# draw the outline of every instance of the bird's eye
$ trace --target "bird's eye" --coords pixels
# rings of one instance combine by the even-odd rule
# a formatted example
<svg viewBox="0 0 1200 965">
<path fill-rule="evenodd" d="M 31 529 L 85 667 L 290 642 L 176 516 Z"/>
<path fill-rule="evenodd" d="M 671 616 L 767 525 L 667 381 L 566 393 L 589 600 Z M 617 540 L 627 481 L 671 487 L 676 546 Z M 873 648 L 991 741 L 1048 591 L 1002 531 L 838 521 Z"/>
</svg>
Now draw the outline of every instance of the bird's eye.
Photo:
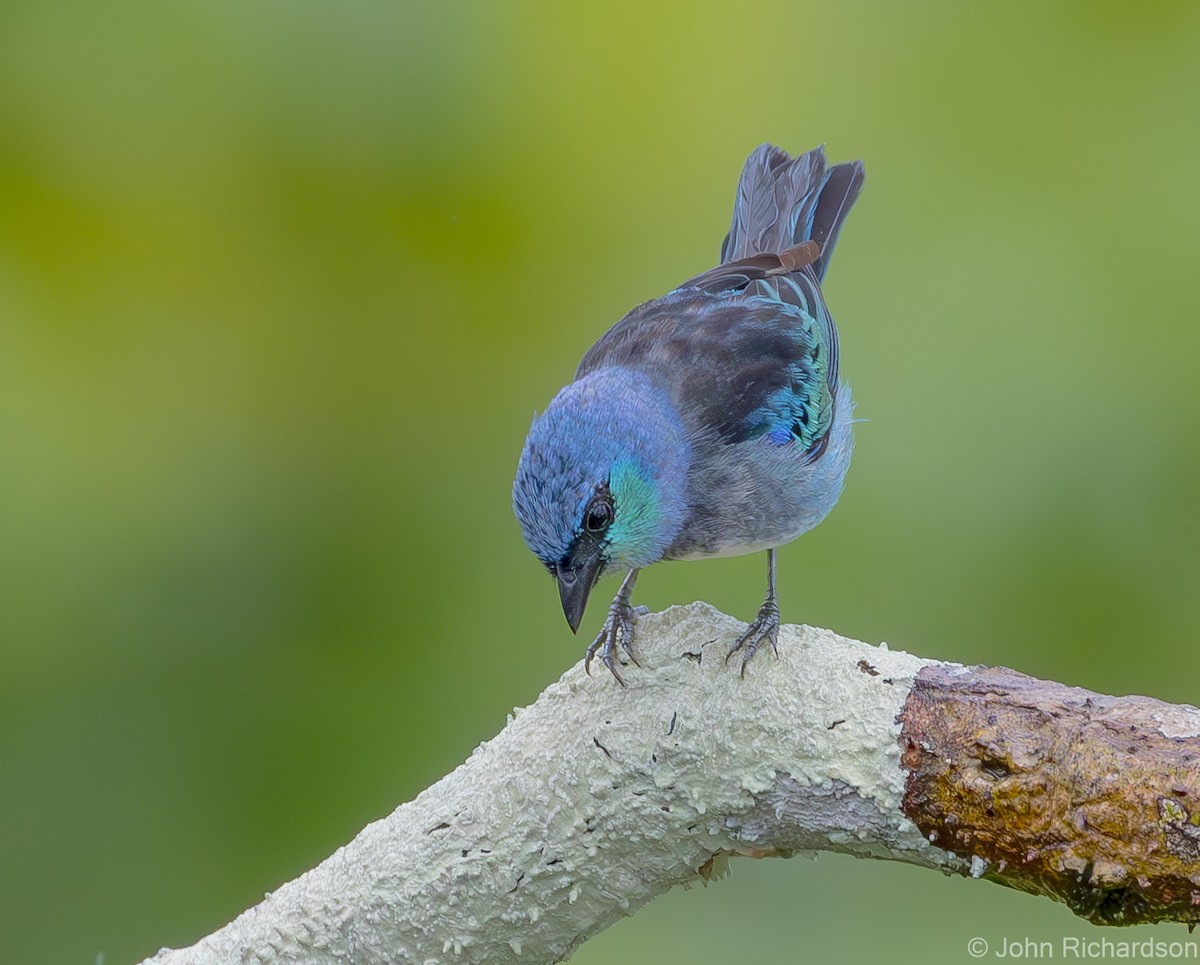
<svg viewBox="0 0 1200 965">
<path fill-rule="evenodd" d="M 606 530 L 613 521 L 614 513 L 612 504 L 606 498 L 597 498 L 590 503 L 584 515 L 584 528 L 591 533 L 601 533 Z"/>
</svg>

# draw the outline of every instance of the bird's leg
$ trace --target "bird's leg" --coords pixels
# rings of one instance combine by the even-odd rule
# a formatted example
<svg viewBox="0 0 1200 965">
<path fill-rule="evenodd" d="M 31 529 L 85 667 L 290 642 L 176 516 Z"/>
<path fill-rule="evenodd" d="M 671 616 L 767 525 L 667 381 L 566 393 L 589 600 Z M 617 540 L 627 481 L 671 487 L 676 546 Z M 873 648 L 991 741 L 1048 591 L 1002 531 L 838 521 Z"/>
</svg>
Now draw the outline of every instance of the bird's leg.
<svg viewBox="0 0 1200 965">
<path fill-rule="evenodd" d="M 631 602 L 631 597 L 639 571 L 632 568 L 623 581 L 611 604 L 602 630 L 585 652 L 585 671 L 590 674 L 590 662 L 598 649 L 600 658 L 620 684 L 625 685 L 615 666 L 614 653 L 619 636 L 622 647 L 632 662 L 637 664 L 631 648 L 637 614 Z"/>
<path fill-rule="evenodd" d="M 776 594 L 776 549 L 768 549 L 768 585 L 766 598 L 758 613 L 757 617 L 728 653 L 727 663 L 739 650 L 743 651 L 741 673 L 744 676 L 747 665 L 763 641 L 769 642 L 773 652 L 778 656 L 777 640 L 780 622 L 780 616 Z"/>
</svg>

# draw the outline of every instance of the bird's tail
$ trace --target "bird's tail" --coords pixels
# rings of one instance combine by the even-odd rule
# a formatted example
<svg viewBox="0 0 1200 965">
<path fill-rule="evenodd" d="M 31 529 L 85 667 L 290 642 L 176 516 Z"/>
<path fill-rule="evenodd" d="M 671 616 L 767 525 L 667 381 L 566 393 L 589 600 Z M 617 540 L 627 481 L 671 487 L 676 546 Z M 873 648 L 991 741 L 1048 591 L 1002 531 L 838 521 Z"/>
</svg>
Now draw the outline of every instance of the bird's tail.
<svg viewBox="0 0 1200 965">
<path fill-rule="evenodd" d="M 820 254 L 811 265 L 819 281 L 825 274 L 844 220 L 863 187 L 865 172 L 861 161 L 845 162 L 829 168 L 822 146 L 795 158 L 778 148 L 765 143 L 755 150 L 748 159 L 740 178 L 731 227 L 721 249 L 721 264 L 765 253 L 777 253 L 811 239 L 820 245 Z"/>
</svg>

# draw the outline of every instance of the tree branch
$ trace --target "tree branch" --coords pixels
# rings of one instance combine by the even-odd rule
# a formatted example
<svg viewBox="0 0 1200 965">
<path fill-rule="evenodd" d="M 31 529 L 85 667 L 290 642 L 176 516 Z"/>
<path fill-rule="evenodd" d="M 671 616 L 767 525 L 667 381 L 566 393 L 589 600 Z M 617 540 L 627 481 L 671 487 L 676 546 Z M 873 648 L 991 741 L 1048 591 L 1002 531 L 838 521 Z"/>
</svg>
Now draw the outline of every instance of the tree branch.
<svg viewBox="0 0 1200 965">
<path fill-rule="evenodd" d="M 1139 697 L 1111 698 L 1001 670 L 932 662 L 807 627 L 782 627 L 779 660 L 760 658 L 743 679 L 723 657 L 743 625 L 702 603 L 641 618 L 637 646 L 640 667 L 628 667 L 624 689 L 605 672 L 589 678 L 577 664 L 448 776 L 364 831 L 328 859 L 189 949 L 162 951 L 147 963 L 292 962 L 326 963 L 559 961 L 589 937 L 678 883 L 718 874 L 728 855 L 773 856 L 820 849 L 897 860 L 991 880 L 1060 900 L 1094 922 L 1127 924 L 1163 920 L 1200 922 L 1200 710 Z"/>
</svg>

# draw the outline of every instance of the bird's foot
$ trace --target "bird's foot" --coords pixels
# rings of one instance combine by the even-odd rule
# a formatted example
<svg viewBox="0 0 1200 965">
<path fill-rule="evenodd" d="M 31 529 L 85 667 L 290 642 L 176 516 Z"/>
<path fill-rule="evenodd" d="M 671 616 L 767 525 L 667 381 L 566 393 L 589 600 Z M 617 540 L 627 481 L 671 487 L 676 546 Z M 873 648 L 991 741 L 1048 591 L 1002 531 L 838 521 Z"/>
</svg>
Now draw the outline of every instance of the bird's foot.
<svg viewBox="0 0 1200 965">
<path fill-rule="evenodd" d="M 747 629 L 730 650 L 727 655 L 726 662 L 733 658 L 738 652 L 742 652 L 741 674 L 744 678 L 747 665 L 763 642 L 767 642 L 778 658 L 777 642 L 780 623 L 780 614 L 776 600 L 769 598 L 764 602 L 754 622 L 749 625 Z"/>
<path fill-rule="evenodd" d="M 632 642 L 638 617 L 640 611 L 645 611 L 645 607 L 635 607 L 618 593 L 617 598 L 613 600 L 601 632 L 587 648 L 584 663 L 586 672 L 590 675 L 590 664 L 595 654 L 599 651 L 600 659 L 623 687 L 624 681 L 616 668 L 617 640 L 632 664 L 639 665 L 632 651 Z"/>
</svg>

